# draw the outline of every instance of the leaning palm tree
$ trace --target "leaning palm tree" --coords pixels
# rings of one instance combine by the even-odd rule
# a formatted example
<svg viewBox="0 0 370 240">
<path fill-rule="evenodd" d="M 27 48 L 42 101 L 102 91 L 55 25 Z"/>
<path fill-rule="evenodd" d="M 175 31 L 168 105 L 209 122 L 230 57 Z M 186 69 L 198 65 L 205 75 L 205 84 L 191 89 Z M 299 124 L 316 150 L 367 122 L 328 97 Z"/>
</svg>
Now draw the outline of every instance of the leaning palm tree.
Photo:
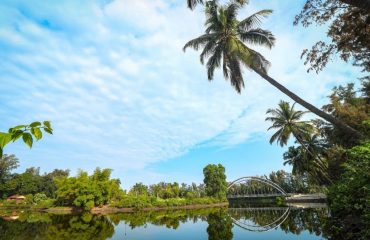
<svg viewBox="0 0 370 240">
<path fill-rule="evenodd" d="M 244 86 L 244 80 L 242 74 L 242 66 L 252 70 L 293 100 L 312 112 L 341 129 L 345 132 L 357 136 L 361 136 L 358 132 L 349 126 L 307 102 L 286 88 L 268 75 L 267 70 L 270 64 L 262 55 L 246 44 L 261 45 L 270 48 L 274 47 L 275 39 L 272 33 L 259 27 L 262 19 L 272 13 L 272 10 L 262 10 L 248 17 L 241 21 L 237 20 L 237 13 L 240 8 L 249 1 L 245 0 L 232 0 L 224 6 L 219 5 L 217 0 L 208 1 L 198 0 L 188 0 L 188 6 L 193 9 L 197 3 L 201 3 L 205 5 L 206 21 L 205 23 L 206 29 L 204 34 L 186 43 L 183 49 L 184 51 L 190 47 L 196 50 L 202 49 L 200 56 L 200 60 L 202 64 L 206 64 L 208 75 L 208 80 L 212 80 L 214 76 L 214 72 L 216 68 L 222 68 L 225 79 L 230 79 L 231 84 L 239 94 Z"/>
<path fill-rule="evenodd" d="M 295 105 L 294 103 L 291 107 L 288 102 L 280 101 L 278 108 L 274 109 L 268 109 L 266 113 L 271 115 L 265 119 L 272 122 L 272 126 L 268 128 L 268 130 L 275 129 L 277 130 L 270 139 L 270 144 L 276 141 L 282 147 L 287 144 L 289 139 L 291 135 L 304 147 L 304 141 L 310 134 L 313 130 L 312 125 L 307 122 L 301 120 L 303 116 L 307 112 L 294 109 Z"/>
</svg>

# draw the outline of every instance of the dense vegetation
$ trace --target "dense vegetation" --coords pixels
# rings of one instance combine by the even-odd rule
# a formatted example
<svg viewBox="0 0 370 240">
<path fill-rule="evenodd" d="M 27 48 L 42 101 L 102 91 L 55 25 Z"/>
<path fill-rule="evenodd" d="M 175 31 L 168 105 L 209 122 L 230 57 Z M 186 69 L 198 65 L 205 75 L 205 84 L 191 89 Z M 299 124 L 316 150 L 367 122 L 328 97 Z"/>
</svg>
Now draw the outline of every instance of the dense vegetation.
<svg viewBox="0 0 370 240">
<path fill-rule="evenodd" d="M 340 129 L 320 119 L 315 119 L 308 121 L 302 121 L 304 113 L 296 110 L 286 102 L 281 102 L 277 109 L 267 111 L 268 116 L 267 120 L 272 122 L 272 128 L 276 131 L 271 138 L 271 143 L 276 142 L 283 146 L 289 143 L 289 138 L 293 137 L 295 145 L 289 147 L 283 157 L 285 162 L 293 167 L 292 175 L 303 180 L 303 186 L 307 186 L 309 191 L 316 190 L 328 192 L 329 205 L 333 215 L 328 221 L 334 239 L 366 239 L 370 236 L 369 221 L 370 177 L 369 173 L 370 159 L 370 146 L 369 142 L 370 126 L 370 80 L 364 79 L 361 86 L 358 90 L 354 90 L 354 83 L 343 86 L 335 87 L 330 97 L 330 103 L 324 106 L 323 109 L 362 133 L 362 138 L 347 134 Z"/>
<path fill-rule="evenodd" d="M 120 188 L 120 179 L 111 179 L 111 169 L 104 169 L 96 168 L 92 175 L 80 170 L 75 177 L 69 176 L 69 170 L 64 170 L 56 169 L 52 172 L 41 175 L 38 168 L 28 168 L 23 174 L 12 173 L 12 170 L 18 167 L 18 159 L 13 155 L 4 155 L 0 160 L 0 196 L 4 199 L 9 196 L 19 194 L 26 195 L 26 200 L 22 202 L 22 206 L 34 207 L 39 208 L 55 206 L 65 206 L 82 208 L 88 211 L 94 207 L 108 206 L 123 208 L 122 207 L 140 209 L 154 207 L 168 207 L 201 204 L 211 204 L 226 201 L 226 181 L 225 170 L 222 165 L 209 165 L 204 168 L 205 179 L 203 184 L 198 185 L 194 183 L 190 185 L 174 183 L 167 183 L 163 182 L 147 186 L 141 183 L 137 183 L 127 192 Z M 2 201 L 4 206 L 14 206 L 15 202 Z"/>
</svg>

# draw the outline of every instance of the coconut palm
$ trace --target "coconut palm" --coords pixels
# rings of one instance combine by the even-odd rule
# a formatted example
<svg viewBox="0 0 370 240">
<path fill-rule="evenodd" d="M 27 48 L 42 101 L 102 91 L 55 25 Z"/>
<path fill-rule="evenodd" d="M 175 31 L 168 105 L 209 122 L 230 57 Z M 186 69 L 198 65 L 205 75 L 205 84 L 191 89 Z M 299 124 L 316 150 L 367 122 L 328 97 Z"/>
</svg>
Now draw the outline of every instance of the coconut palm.
<svg viewBox="0 0 370 240">
<path fill-rule="evenodd" d="M 296 146 L 292 146 L 288 148 L 288 151 L 284 153 L 283 157 L 285 161 L 283 162 L 284 166 L 288 164 L 292 166 L 292 171 L 293 175 L 298 175 L 302 176 L 303 175 L 309 170 L 308 163 L 305 152 L 301 146 L 295 147 Z"/>
<path fill-rule="evenodd" d="M 317 158 L 312 158 L 310 154 L 308 154 L 306 150 L 301 146 L 296 147 L 292 146 L 288 150 L 283 156 L 284 160 L 284 165 L 288 164 L 292 166 L 292 171 L 293 175 L 298 176 L 304 176 L 307 174 L 312 182 L 319 183 L 325 183 L 330 182 L 327 172 L 327 167 L 322 165 L 319 161 L 321 161 Z"/>
<path fill-rule="evenodd" d="M 271 14 L 273 10 L 261 10 L 240 21 L 237 18 L 238 10 L 248 1 L 244 0 L 232 0 L 227 4 L 222 6 L 217 3 L 217 0 L 208 1 L 198 0 L 188 0 L 188 4 L 190 8 L 194 8 L 196 4 L 201 3 L 205 4 L 206 21 L 205 23 L 206 29 L 204 34 L 186 43 L 183 49 L 185 51 L 188 47 L 198 50 L 202 48 L 200 56 L 200 60 L 202 64 L 206 64 L 208 75 L 208 80 L 212 80 L 214 76 L 214 72 L 216 68 L 222 68 L 224 76 L 226 80 L 230 79 L 231 84 L 239 94 L 244 86 L 244 80 L 242 74 L 242 66 L 252 70 L 289 97 L 307 109 L 341 129 L 345 132 L 357 136 L 361 136 L 358 132 L 349 126 L 307 102 L 286 88 L 268 75 L 267 70 L 270 64 L 261 54 L 251 48 L 246 44 L 264 46 L 270 48 L 274 47 L 275 38 L 271 32 L 260 28 L 261 20 Z"/>
<path fill-rule="evenodd" d="M 271 115 L 265 119 L 272 122 L 272 126 L 268 128 L 268 130 L 275 129 L 277 130 L 270 139 L 270 144 L 276 141 L 281 147 L 287 144 L 289 139 L 292 134 L 298 142 L 303 146 L 303 140 L 310 135 L 313 130 L 312 125 L 305 121 L 300 120 L 306 112 L 294 109 L 295 105 L 294 103 L 291 107 L 288 102 L 280 101 L 278 108 L 274 109 L 268 109 L 266 113 Z"/>
</svg>

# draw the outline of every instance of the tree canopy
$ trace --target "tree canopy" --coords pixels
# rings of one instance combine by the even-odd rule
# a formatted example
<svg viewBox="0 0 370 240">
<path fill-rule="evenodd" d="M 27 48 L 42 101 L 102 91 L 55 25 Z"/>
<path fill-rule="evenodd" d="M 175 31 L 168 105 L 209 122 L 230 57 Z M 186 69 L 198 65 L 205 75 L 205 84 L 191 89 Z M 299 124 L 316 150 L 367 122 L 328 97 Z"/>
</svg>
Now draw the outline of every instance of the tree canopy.
<svg viewBox="0 0 370 240">
<path fill-rule="evenodd" d="M 203 168 L 205 189 L 208 196 L 216 197 L 220 199 L 226 198 L 227 185 L 225 172 L 225 168 L 220 164 L 217 165 L 213 164 L 209 164 L 204 169 Z"/>
</svg>

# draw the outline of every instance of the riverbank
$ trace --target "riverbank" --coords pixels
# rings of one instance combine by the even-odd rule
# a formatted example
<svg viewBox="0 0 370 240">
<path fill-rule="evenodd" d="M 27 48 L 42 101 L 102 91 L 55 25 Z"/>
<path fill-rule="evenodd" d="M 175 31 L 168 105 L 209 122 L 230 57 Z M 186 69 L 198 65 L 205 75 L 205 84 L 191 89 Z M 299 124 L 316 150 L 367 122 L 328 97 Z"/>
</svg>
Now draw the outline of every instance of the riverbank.
<svg viewBox="0 0 370 240">
<path fill-rule="evenodd" d="M 227 202 L 221 202 L 223 203 L 205 204 L 196 204 L 180 206 L 153 207 L 141 208 L 142 209 L 132 208 L 121 208 L 108 206 L 96 207 L 92 208 L 89 212 L 93 214 L 99 214 L 122 213 L 130 213 L 140 211 L 154 211 L 173 210 L 177 210 L 198 209 L 218 207 L 225 207 L 229 205 L 229 203 Z M 67 207 L 52 207 L 54 208 L 42 209 L 42 211 L 50 213 L 60 213 L 58 214 L 67 213 L 65 214 L 71 213 L 75 213 L 82 212 L 85 210 L 81 208 Z"/>
<path fill-rule="evenodd" d="M 288 203 L 326 203 L 327 199 L 327 197 L 325 194 L 321 193 L 316 193 L 314 194 L 295 194 L 291 195 L 285 199 L 285 202 Z"/>
<path fill-rule="evenodd" d="M 150 207 L 143 208 L 139 209 L 130 207 L 131 208 L 121 208 L 109 206 L 95 207 L 88 211 L 84 210 L 83 208 L 73 207 L 55 207 L 45 208 L 22 206 L 14 206 L 0 207 L 0 211 L 27 211 L 44 212 L 58 214 L 68 214 L 85 212 L 89 212 L 93 214 L 99 214 L 122 213 L 131 213 L 141 211 L 156 211 L 177 210 L 200 209 L 220 207 L 226 207 L 230 204 L 227 202 L 220 202 L 222 203 L 204 204 L 195 204 L 179 206 Z"/>
</svg>

